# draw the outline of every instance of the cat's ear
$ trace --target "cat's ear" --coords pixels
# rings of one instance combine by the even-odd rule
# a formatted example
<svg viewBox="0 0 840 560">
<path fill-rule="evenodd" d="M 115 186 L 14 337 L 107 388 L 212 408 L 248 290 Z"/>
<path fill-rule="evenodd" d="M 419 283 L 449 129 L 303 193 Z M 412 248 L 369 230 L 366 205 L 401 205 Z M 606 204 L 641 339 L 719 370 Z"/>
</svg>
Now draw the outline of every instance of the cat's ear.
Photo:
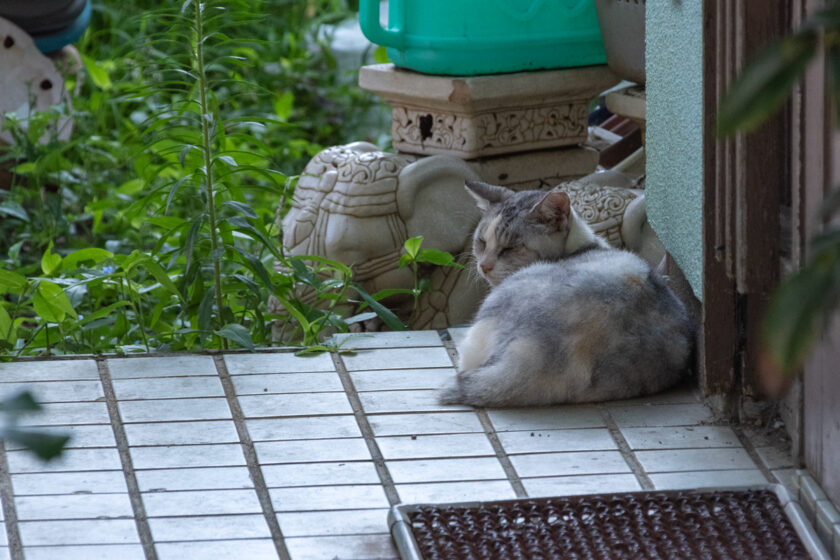
<svg viewBox="0 0 840 560">
<path fill-rule="evenodd" d="M 475 200 L 479 209 L 483 212 L 486 212 L 492 204 L 496 204 L 504 200 L 513 195 L 513 191 L 504 187 L 496 186 L 479 181 L 466 181 L 465 186 L 466 190 Z"/>
<path fill-rule="evenodd" d="M 552 190 L 547 193 L 532 209 L 530 213 L 533 217 L 542 222 L 554 224 L 560 226 L 567 220 L 571 212 L 571 202 L 568 194 L 562 191 Z"/>
</svg>

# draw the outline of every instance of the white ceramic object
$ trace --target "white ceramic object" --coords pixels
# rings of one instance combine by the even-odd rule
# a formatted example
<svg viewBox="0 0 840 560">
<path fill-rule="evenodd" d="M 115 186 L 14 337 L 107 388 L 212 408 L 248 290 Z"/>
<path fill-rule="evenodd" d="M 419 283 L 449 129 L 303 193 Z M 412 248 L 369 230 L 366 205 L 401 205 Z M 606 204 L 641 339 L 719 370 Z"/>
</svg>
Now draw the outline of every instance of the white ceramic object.
<svg viewBox="0 0 840 560">
<path fill-rule="evenodd" d="M 410 269 L 398 267 L 404 243 L 409 237 L 424 236 L 423 247 L 447 251 L 465 261 L 464 248 L 469 246 L 469 236 L 479 217 L 475 204 L 463 187 L 465 181 L 479 178 L 469 165 L 457 158 L 449 156 L 416 157 L 382 152 L 370 143 L 357 143 L 329 148 L 316 155 L 305 168 L 296 188 L 291 209 L 280 224 L 287 254 L 291 256 L 317 255 L 352 266 L 355 279 L 371 293 L 388 288 L 413 288 L 414 279 Z M 430 273 L 434 291 L 424 296 L 413 328 L 438 328 L 469 321 L 482 298 L 484 289 L 466 270 L 437 267 Z M 406 319 L 411 310 L 398 309 Z"/>
<path fill-rule="evenodd" d="M 53 62 L 39 51 L 30 36 L 10 21 L 0 18 L 0 127 L 6 114 L 11 112 L 26 128 L 26 122 L 30 114 L 39 111 L 47 111 L 51 106 L 64 104 L 65 108 L 63 114 L 54 124 L 53 129 L 46 132 L 40 141 L 46 141 L 53 133 L 59 140 L 68 140 L 72 132 L 72 121 L 69 95 L 65 88 L 64 81 Z M 0 141 L 9 144 L 13 142 L 12 136 L 8 131 L 0 132 Z"/>
</svg>

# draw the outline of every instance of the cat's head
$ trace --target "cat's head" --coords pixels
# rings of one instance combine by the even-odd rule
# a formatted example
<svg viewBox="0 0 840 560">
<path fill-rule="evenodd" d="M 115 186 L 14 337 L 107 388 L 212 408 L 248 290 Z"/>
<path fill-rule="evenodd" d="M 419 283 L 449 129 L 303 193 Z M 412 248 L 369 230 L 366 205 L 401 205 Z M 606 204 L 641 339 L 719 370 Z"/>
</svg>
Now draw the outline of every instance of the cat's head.
<svg viewBox="0 0 840 560">
<path fill-rule="evenodd" d="M 476 201 L 482 217 L 473 235 L 473 252 L 479 274 L 494 286 L 519 269 L 538 261 L 557 261 L 566 254 L 566 246 L 573 214 L 569 197 L 565 192 L 554 190 L 547 192 L 534 190 L 515 192 L 509 189 L 476 181 L 467 181 L 466 188 Z"/>
</svg>

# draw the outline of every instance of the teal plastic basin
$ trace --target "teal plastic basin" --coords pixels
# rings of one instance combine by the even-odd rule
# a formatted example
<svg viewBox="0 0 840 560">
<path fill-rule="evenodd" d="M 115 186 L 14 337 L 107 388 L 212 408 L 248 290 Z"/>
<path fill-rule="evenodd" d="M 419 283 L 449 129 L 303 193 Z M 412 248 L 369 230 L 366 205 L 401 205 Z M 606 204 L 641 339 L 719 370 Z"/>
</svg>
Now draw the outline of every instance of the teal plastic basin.
<svg viewBox="0 0 840 560">
<path fill-rule="evenodd" d="M 488 74 L 603 64 L 606 59 L 593 0 L 389 0 L 387 29 L 380 26 L 379 0 L 360 0 L 360 20 L 362 31 L 374 43 L 386 46 L 389 58 L 395 65 L 431 74 L 462 75 Z"/>
</svg>

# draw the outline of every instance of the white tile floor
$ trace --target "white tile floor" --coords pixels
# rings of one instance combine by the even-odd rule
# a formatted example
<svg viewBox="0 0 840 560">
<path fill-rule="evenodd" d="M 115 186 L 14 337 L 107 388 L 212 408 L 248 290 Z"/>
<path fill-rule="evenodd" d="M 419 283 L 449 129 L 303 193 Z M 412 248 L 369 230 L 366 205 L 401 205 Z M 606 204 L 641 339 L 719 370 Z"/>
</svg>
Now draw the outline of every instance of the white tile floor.
<svg viewBox="0 0 840 560">
<path fill-rule="evenodd" d="M 637 490 L 748 484 L 792 480 L 793 465 L 785 452 L 766 438 L 750 438 L 739 428 L 718 424 L 688 386 L 648 398 L 612 403 L 525 410 L 482 410 L 437 404 L 435 390 L 454 373 L 455 342 L 462 338 L 464 330 L 453 329 L 443 334 L 432 331 L 352 336 L 343 345 L 356 353 L 298 357 L 285 352 L 55 360 L 0 363 L 0 390 L 7 393 L 25 385 L 45 404 L 45 413 L 27 419 L 27 423 L 73 435 L 63 458 L 47 465 L 9 444 L 0 453 L 0 495 L 4 499 L 0 527 L 0 559 L 178 558 L 363 559 L 396 557 L 386 522 L 387 507 L 400 502 L 457 501 Z"/>
</svg>

